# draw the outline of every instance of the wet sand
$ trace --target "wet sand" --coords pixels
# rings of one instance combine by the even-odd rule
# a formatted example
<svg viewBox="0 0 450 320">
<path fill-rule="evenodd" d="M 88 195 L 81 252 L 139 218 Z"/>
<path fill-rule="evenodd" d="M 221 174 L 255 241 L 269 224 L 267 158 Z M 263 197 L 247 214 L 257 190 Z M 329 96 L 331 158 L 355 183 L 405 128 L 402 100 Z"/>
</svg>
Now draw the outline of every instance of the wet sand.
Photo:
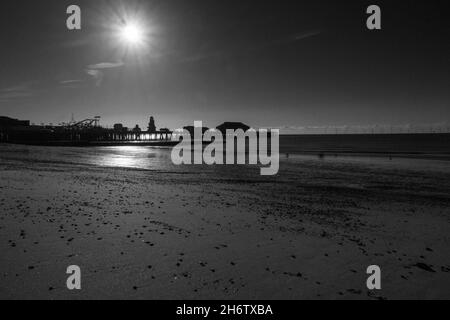
<svg viewBox="0 0 450 320">
<path fill-rule="evenodd" d="M 401 159 L 372 161 L 367 159 L 302 157 L 283 159 L 278 177 L 260 177 L 258 168 L 229 166 L 147 170 L 120 165 L 110 166 L 63 161 L 30 160 L 34 151 L 0 158 L 0 298 L 7 299 L 366 299 L 450 299 L 450 167 L 448 162 Z M 382 269 L 382 291 L 369 291 L 366 287 L 366 268 L 374 263 Z M 66 267 L 77 264 L 82 270 L 82 291 L 66 290 Z"/>
</svg>

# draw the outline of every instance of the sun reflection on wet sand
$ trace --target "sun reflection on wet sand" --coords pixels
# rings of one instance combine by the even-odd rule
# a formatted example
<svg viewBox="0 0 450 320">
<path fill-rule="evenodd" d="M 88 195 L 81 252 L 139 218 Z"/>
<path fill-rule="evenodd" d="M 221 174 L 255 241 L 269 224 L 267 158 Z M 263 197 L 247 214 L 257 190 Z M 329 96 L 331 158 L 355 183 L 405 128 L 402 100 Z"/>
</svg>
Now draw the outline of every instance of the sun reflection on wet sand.
<svg viewBox="0 0 450 320">
<path fill-rule="evenodd" d="M 135 168 L 148 169 L 152 168 L 157 160 L 158 156 L 162 156 L 161 150 L 157 149 L 135 146 L 119 146 L 117 147 L 109 147 L 101 148 L 101 154 L 99 154 L 99 157 L 94 158 L 94 164 L 102 166 L 115 167 Z M 107 151 L 107 153 L 103 152 Z"/>
</svg>

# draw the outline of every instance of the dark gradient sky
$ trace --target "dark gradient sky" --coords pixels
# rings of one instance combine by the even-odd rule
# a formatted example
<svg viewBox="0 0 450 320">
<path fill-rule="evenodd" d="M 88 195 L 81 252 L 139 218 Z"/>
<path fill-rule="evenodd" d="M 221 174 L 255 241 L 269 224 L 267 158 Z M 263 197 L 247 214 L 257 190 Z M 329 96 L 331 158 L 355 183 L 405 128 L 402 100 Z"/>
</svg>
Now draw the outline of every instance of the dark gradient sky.
<svg viewBox="0 0 450 320">
<path fill-rule="evenodd" d="M 397 124 L 427 124 L 448 122 L 450 115 L 450 21 L 441 1 L 394 1 L 370 1 L 214 1 L 208 0 L 160 1 L 4 0 L 0 12 L 0 114 L 30 120 L 36 123 L 69 121 L 73 112 L 77 120 L 100 115 L 104 124 L 123 123 L 145 127 L 150 115 L 156 116 L 158 126 L 177 127 L 202 120 L 210 127 L 224 121 L 242 121 L 254 126 L 292 127 L 303 126 Z M 149 32 L 149 47 L 123 53 L 123 44 L 115 39 L 112 29 L 124 15 L 137 17 L 145 21 Z M 374 3 L 382 7 L 382 31 L 368 31 L 365 26 L 367 5 Z M 82 31 L 67 31 L 65 24 L 68 4 L 78 4 L 82 9 Z"/>
</svg>

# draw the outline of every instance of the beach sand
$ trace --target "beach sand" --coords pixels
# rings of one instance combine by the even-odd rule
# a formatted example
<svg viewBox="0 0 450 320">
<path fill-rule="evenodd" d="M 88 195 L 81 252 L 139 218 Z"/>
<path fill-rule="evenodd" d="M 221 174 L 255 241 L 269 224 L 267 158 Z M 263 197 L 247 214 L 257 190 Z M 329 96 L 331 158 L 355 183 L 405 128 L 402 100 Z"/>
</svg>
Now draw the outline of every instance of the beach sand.
<svg viewBox="0 0 450 320">
<path fill-rule="evenodd" d="M 402 159 L 382 160 L 348 158 L 291 157 L 282 161 L 279 175 L 275 177 L 260 177 L 258 168 L 230 166 L 148 170 L 123 166 L 94 165 L 85 163 L 29 160 L 31 150 L 25 154 L 0 158 L 0 298 L 5 299 L 381 299 L 450 299 L 450 167 L 447 162 Z M 70 265 L 79 265 L 82 273 L 82 290 L 69 291 L 66 287 L 66 268 Z M 369 291 L 366 286 L 368 265 L 379 265 L 382 273 L 382 290 Z"/>
</svg>

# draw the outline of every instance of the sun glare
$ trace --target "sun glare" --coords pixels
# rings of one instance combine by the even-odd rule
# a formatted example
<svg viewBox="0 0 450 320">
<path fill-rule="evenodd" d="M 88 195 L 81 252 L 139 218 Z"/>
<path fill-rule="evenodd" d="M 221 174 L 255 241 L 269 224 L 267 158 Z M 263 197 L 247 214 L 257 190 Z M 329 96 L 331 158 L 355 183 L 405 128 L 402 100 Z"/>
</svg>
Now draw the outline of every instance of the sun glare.
<svg viewBox="0 0 450 320">
<path fill-rule="evenodd" d="M 145 38 L 143 29 L 139 26 L 138 25 L 133 23 L 129 23 L 122 27 L 120 31 L 120 35 L 123 41 L 128 44 L 131 45 L 138 45 L 143 43 Z"/>
</svg>

